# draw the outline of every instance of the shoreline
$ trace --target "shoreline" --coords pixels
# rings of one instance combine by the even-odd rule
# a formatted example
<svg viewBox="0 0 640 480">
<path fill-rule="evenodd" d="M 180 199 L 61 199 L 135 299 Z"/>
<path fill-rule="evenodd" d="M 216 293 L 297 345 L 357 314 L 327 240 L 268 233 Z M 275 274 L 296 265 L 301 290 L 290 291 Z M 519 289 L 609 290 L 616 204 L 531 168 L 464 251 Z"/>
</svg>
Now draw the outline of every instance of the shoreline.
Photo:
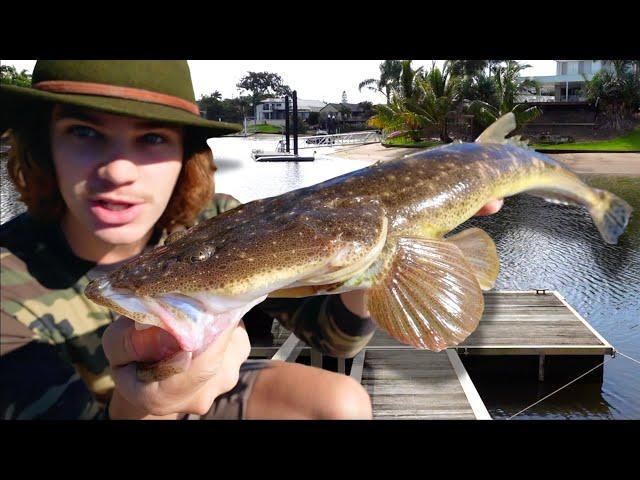
<svg viewBox="0 0 640 480">
<path fill-rule="evenodd" d="M 565 164 L 578 174 L 596 174 L 630 176 L 640 176 L 640 153 L 614 152 L 560 153 L 548 154 L 546 155 Z M 380 144 L 370 144 L 354 147 L 342 148 L 325 155 L 331 158 L 349 160 L 387 161 L 396 159 L 412 153 L 416 153 L 420 150 L 409 148 L 391 148 L 385 147 Z"/>
</svg>

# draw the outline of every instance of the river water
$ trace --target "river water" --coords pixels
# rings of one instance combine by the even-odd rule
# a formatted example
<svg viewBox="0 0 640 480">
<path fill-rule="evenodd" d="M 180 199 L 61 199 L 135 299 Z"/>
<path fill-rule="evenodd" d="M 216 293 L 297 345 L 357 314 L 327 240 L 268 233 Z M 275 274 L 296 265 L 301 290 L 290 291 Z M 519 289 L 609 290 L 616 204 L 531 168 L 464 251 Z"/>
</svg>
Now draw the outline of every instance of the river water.
<svg viewBox="0 0 640 480">
<path fill-rule="evenodd" d="M 551 204 L 527 195 L 520 195 L 506 199 L 503 209 L 491 217 L 473 218 L 460 227 L 478 226 L 486 230 L 496 242 L 501 262 L 501 271 L 497 281 L 496 289 L 517 290 L 547 289 L 559 291 L 574 308 L 605 338 L 620 352 L 640 360 L 640 198 L 640 177 L 589 176 L 586 180 L 596 186 L 607 189 L 626 199 L 634 207 L 635 213 L 626 233 L 621 238 L 618 245 L 605 245 L 585 209 Z M 230 194 L 244 202 L 279 194 L 316 183 L 368 165 L 367 161 L 339 159 L 339 152 L 327 147 L 301 150 L 300 154 L 311 155 L 315 150 L 316 162 L 254 162 L 250 156 L 252 150 L 274 151 L 279 137 L 269 137 L 223 137 L 209 140 L 218 169 L 216 173 L 216 191 Z M 602 383 L 577 382 L 515 418 L 523 419 L 640 419 L 640 366 L 618 354 L 605 364 Z M 566 383 L 527 381 L 516 383 L 496 380 L 488 381 L 471 375 L 493 419 L 508 418 Z M 8 184 L 3 160 L 2 165 L 2 224 L 25 208 L 14 200 L 15 194 Z"/>
</svg>

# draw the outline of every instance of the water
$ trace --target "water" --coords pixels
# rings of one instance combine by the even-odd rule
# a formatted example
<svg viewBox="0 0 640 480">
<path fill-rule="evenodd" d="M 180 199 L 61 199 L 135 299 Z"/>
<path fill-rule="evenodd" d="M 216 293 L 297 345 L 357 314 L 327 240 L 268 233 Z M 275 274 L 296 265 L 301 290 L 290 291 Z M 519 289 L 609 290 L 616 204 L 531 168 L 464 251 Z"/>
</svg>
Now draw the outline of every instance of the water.
<svg viewBox="0 0 640 480">
<path fill-rule="evenodd" d="M 586 320 L 619 351 L 640 360 L 640 178 L 593 176 L 587 180 L 600 188 L 605 188 L 625 198 L 634 208 L 635 212 L 627 231 L 621 238 L 618 245 L 605 245 L 585 209 L 550 204 L 533 197 L 522 195 L 507 199 L 501 212 L 489 217 L 473 218 L 459 228 L 477 226 L 486 230 L 495 241 L 501 261 L 501 270 L 496 289 L 515 290 L 547 289 L 559 291 Z M 250 156 L 252 149 L 274 151 L 279 137 L 245 138 L 211 138 L 210 143 L 218 168 L 216 175 L 216 191 L 233 195 L 243 202 L 275 195 L 316 183 L 365 166 L 370 162 L 325 157 L 334 151 L 330 148 L 316 148 L 316 161 L 299 163 L 254 162 Z M 516 418 L 525 419 L 640 419 L 640 366 L 619 355 L 604 365 L 603 383 L 577 382 Z M 472 378 L 493 418 L 507 418 L 552 392 L 566 383 L 529 381 L 518 384 L 498 381 L 488 382 L 476 377 Z M 4 160 L 2 166 L 2 224 L 25 208 L 13 200 L 15 194 L 7 183 Z M 304 149 L 300 154 L 309 155 L 315 151 Z"/>
<path fill-rule="evenodd" d="M 251 150 L 261 150 L 265 152 L 274 152 L 281 136 L 265 136 L 263 137 L 227 137 L 210 139 L 209 144 L 212 149 L 216 165 L 218 169 L 216 173 L 216 191 L 232 195 L 244 203 L 249 201 L 281 194 L 291 190 L 308 186 L 366 166 L 371 162 L 354 160 L 337 160 L 326 156 L 336 150 L 331 147 L 320 147 L 299 150 L 299 156 L 311 156 L 315 153 L 316 162 L 256 162 L 251 159 Z"/>
</svg>

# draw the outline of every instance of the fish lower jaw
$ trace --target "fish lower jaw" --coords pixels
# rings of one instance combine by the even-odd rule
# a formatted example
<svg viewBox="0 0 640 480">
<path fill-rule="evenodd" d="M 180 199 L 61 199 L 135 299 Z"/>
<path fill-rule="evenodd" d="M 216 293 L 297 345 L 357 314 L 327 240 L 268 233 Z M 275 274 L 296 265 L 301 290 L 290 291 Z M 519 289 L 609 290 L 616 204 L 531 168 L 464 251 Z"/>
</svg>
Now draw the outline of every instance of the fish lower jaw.
<svg viewBox="0 0 640 480">
<path fill-rule="evenodd" d="M 101 284 L 101 296 L 110 308 L 134 320 L 138 329 L 144 329 L 154 326 L 164 329 L 174 337 L 182 349 L 197 354 L 209 345 L 225 330 L 238 324 L 244 314 L 266 298 L 266 294 L 255 298 L 228 298 L 211 295 L 205 292 L 189 295 L 185 295 L 179 292 L 172 292 L 154 296 L 136 296 L 133 291 L 125 289 L 114 289 L 108 282 Z"/>
</svg>

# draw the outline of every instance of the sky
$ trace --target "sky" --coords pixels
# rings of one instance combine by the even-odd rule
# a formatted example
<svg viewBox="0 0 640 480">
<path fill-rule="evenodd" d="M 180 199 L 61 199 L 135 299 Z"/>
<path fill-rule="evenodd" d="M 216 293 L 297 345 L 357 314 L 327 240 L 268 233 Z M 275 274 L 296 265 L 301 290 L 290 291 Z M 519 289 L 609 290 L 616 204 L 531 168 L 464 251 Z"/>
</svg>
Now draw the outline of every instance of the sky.
<svg viewBox="0 0 640 480">
<path fill-rule="evenodd" d="M 373 103 L 381 103 L 385 100 L 382 94 L 365 89 L 359 91 L 358 86 L 361 81 L 370 78 L 380 78 L 379 66 L 383 60 L 188 60 L 197 100 L 204 94 L 210 94 L 217 90 L 226 98 L 238 97 L 239 92 L 236 86 L 240 79 L 250 71 L 259 72 L 266 71 L 279 74 L 285 83 L 296 91 L 299 99 L 325 101 L 331 103 L 339 103 L 342 99 L 342 92 L 346 91 L 348 103 L 358 103 L 362 101 L 369 101 Z M 518 62 L 533 66 L 521 72 L 523 76 L 555 75 L 555 60 L 518 60 Z M 25 69 L 31 74 L 36 60 L 1 60 L 2 64 L 12 65 L 19 71 Z M 430 69 L 432 60 L 414 60 L 412 65 L 416 68 L 423 66 Z M 442 61 L 437 59 L 436 63 L 441 67 Z"/>
</svg>

